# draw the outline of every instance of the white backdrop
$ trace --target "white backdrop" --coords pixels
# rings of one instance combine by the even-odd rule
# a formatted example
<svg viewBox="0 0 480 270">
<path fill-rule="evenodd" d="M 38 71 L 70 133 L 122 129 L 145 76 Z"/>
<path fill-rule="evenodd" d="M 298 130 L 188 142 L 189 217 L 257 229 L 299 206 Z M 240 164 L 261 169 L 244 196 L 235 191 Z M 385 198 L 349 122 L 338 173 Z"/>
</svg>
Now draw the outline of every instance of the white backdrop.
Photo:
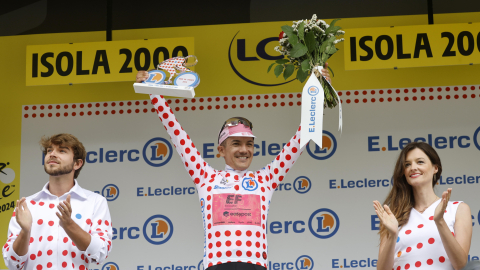
<svg viewBox="0 0 480 270">
<path fill-rule="evenodd" d="M 478 259 L 480 255 L 479 221 L 480 200 L 478 194 L 480 146 L 479 86 L 460 86 L 406 89 L 355 91 L 342 91 L 344 111 L 344 124 L 343 135 L 338 132 L 338 109 L 326 110 L 324 124 L 324 146 L 331 145 L 322 152 L 311 143 L 296 163 L 274 195 L 268 219 L 269 270 L 303 270 L 357 267 L 374 269 L 378 251 L 378 224 L 372 204 L 375 199 L 383 201 L 390 188 L 390 181 L 400 142 L 422 138 L 430 140 L 442 159 L 443 176 L 436 190 L 438 195 L 449 187 L 453 187 L 452 200 L 463 200 L 472 208 L 473 236 L 469 259 Z M 90 155 L 78 179 L 81 186 L 107 196 L 116 234 L 113 243 L 113 250 L 104 265 L 91 265 L 92 269 L 116 270 L 121 269 L 154 270 L 202 270 L 203 242 L 202 218 L 197 195 L 176 151 L 172 151 L 168 136 L 156 114 L 151 111 L 150 100 L 73 104 L 40 104 L 23 106 L 21 165 L 21 196 L 27 196 L 39 191 L 49 179 L 43 170 L 42 156 L 38 142 L 41 136 L 63 132 L 72 133 L 82 141 Z M 291 138 L 300 123 L 299 93 L 269 95 L 235 96 L 197 98 L 193 100 L 173 99 L 171 105 L 176 116 L 208 163 L 216 169 L 224 169 L 224 159 L 215 157 L 219 127 L 229 116 L 243 116 L 253 121 L 258 154 L 253 160 L 251 169 L 255 170 L 270 162 L 276 154 L 276 149 Z M 153 221 L 164 225 L 163 237 L 152 238 L 150 225 Z M 152 147 L 160 149 L 159 156 L 152 157 Z"/>
</svg>

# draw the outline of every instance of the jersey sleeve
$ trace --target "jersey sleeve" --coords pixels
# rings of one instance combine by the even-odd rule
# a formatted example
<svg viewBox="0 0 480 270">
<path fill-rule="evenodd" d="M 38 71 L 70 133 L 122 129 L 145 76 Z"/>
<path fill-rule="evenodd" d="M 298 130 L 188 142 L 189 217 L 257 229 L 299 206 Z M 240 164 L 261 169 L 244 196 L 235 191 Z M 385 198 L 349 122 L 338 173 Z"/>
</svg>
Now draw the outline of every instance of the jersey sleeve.
<svg viewBox="0 0 480 270">
<path fill-rule="evenodd" d="M 175 117 L 171 108 L 163 97 L 158 95 L 150 95 L 150 97 L 158 115 L 169 135 L 174 146 L 179 154 L 185 168 L 198 189 L 202 185 L 204 184 L 206 179 L 213 174 L 213 170 L 204 160 L 187 133 L 183 129 Z"/>
<path fill-rule="evenodd" d="M 301 127 L 299 127 L 296 133 L 290 140 L 287 144 L 285 144 L 282 150 L 270 164 L 265 167 L 267 174 L 270 179 L 270 185 L 274 191 L 283 180 L 290 169 L 304 150 L 300 148 L 300 133 Z"/>
<path fill-rule="evenodd" d="M 27 260 L 29 253 L 25 254 L 24 256 L 20 256 L 15 252 L 13 248 L 13 244 L 21 230 L 21 228 L 17 222 L 15 216 L 15 212 L 13 212 L 13 215 L 10 221 L 8 229 L 8 237 L 6 242 L 2 249 L 3 257 L 6 265 L 8 269 L 21 269 Z"/>
<path fill-rule="evenodd" d="M 107 202 L 105 198 L 98 196 L 93 215 L 90 224 L 91 227 L 89 233 L 91 236 L 91 241 L 85 252 L 88 261 L 99 264 L 103 262 L 107 258 L 112 246 L 112 241 L 111 243 L 112 235 L 111 218 Z"/>
</svg>

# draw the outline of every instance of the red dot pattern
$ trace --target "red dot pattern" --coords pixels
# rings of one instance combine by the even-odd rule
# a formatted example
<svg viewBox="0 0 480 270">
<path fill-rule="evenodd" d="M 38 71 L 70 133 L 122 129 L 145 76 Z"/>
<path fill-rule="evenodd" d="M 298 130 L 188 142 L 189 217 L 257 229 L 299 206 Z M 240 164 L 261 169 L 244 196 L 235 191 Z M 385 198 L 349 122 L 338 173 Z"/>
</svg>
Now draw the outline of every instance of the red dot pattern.
<svg viewBox="0 0 480 270">
<path fill-rule="evenodd" d="M 407 102 L 442 100 L 463 100 L 480 98 L 480 85 L 471 85 L 467 86 L 461 86 L 418 88 L 392 89 L 338 91 L 338 95 L 344 98 L 340 101 L 344 104 L 360 104 L 394 102 Z M 29 105 L 23 106 L 23 117 L 33 119 L 59 117 L 73 118 L 84 116 L 127 114 L 155 113 L 156 111 L 150 107 L 151 102 L 144 100 L 138 100 L 136 101 L 106 102 L 100 102 L 73 104 Z M 301 93 L 290 93 L 288 94 L 277 94 L 234 96 L 215 97 L 186 99 L 170 99 L 166 102 L 171 105 L 173 111 L 195 111 L 232 109 L 239 110 L 247 108 L 272 108 L 290 106 L 301 106 Z"/>
</svg>

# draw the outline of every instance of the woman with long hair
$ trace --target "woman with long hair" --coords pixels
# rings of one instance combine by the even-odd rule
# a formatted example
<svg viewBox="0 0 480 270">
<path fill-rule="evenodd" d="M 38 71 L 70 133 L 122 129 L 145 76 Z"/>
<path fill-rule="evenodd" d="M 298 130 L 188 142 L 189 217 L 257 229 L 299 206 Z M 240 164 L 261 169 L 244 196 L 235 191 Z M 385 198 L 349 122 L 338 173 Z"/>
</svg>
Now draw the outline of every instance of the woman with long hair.
<svg viewBox="0 0 480 270">
<path fill-rule="evenodd" d="M 441 176 L 442 168 L 439 156 L 429 144 L 422 142 L 411 142 L 401 152 L 396 163 L 393 176 L 393 186 L 384 203 L 383 207 L 377 200 L 373 205 L 380 222 L 380 242 L 377 269 L 384 270 L 416 269 L 420 268 L 431 269 L 461 269 L 467 264 L 469 251 L 471 243 L 472 229 L 471 213 L 468 205 L 460 201 L 449 201 L 452 189 L 448 188 L 440 198 L 434 193 L 434 188 Z"/>
</svg>

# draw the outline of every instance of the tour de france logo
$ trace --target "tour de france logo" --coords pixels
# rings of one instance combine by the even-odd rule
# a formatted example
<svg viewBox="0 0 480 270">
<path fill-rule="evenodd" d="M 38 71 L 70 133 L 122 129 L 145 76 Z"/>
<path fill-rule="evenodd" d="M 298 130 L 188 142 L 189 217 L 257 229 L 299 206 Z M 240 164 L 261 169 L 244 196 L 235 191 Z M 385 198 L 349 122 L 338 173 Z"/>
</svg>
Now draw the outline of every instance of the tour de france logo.
<svg viewBox="0 0 480 270">
<path fill-rule="evenodd" d="M 169 218 L 163 215 L 154 215 L 148 219 L 144 224 L 143 229 L 143 234 L 146 240 L 150 243 L 156 245 L 160 245 L 166 243 L 170 239 L 173 234 L 173 225 Z"/>
<path fill-rule="evenodd" d="M 325 239 L 329 238 L 336 234 L 340 226 L 340 221 L 336 213 L 331 210 L 326 208 L 322 208 L 317 210 L 313 212 L 309 219 L 308 223 L 310 231 L 314 236 L 318 238 Z"/>
<path fill-rule="evenodd" d="M 173 153 L 171 144 L 167 140 L 163 138 L 158 137 L 150 140 L 146 143 L 143 149 L 143 157 L 146 163 L 154 167 L 160 167 L 168 163 L 171 158 Z"/>
<path fill-rule="evenodd" d="M 107 200 L 108 201 L 113 201 L 117 199 L 119 195 L 120 192 L 118 187 L 116 185 L 112 184 L 107 184 L 102 190 L 102 194 Z"/>
<path fill-rule="evenodd" d="M 309 155 L 313 158 L 319 160 L 324 160 L 328 159 L 333 156 L 336 151 L 337 147 L 337 143 L 336 139 L 333 134 L 325 130 L 323 130 L 322 143 L 322 149 L 312 141 L 307 144 L 306 148 Z"/>
</svg>

